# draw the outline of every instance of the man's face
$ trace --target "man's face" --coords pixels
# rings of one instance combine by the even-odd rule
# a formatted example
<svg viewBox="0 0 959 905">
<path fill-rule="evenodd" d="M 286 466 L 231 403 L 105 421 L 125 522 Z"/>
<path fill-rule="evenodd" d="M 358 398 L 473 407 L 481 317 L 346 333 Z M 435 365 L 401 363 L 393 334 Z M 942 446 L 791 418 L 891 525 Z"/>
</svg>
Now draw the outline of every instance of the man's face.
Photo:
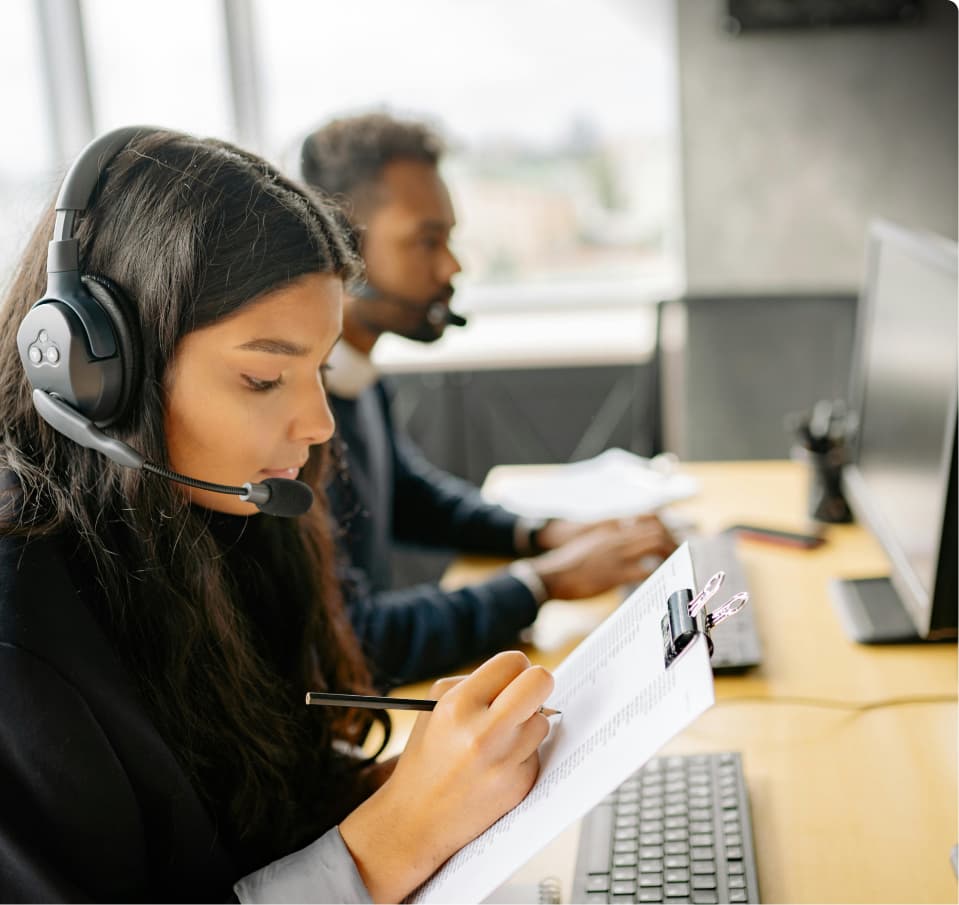
<svg viewBox="0 0 959 905">
<path fill-rule="evenodd" d="M 462 269 L 448 246 L 455 219 L 448 191 L 435 166 L 420 161 L 396 161 L 384 167 L 372 210 L 366 220 L 363 238 L 363 255 L 367 270 L 366 278 L 376 297 L 351 299 L 349 314 L 374 332 L 391 332 L 417 341 L 432 342 L 441 337 L 446 325 L 442 310 L 430 309 L 437 303 L 447 307 L 453 292 L 452 277 Z"/>
</svg>

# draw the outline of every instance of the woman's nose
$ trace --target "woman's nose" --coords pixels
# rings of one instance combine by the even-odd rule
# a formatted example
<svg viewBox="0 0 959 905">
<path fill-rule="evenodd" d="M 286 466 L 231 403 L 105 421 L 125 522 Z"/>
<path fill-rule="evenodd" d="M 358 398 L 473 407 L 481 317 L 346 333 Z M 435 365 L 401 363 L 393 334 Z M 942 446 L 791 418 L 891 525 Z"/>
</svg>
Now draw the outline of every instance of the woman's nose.
<svg viewBox="0 0 959 905">
<path fill-rule="evenodd" d="M 332 437 L 335 429 L 335 420 L 328 401 L 326 393 L 322 385 L 318 384 L 315 391 L 310 394 L 309 398 L 304 400 L 291 426 L 291 440 L 313 444 L 324 443 Z"/>
</svg>

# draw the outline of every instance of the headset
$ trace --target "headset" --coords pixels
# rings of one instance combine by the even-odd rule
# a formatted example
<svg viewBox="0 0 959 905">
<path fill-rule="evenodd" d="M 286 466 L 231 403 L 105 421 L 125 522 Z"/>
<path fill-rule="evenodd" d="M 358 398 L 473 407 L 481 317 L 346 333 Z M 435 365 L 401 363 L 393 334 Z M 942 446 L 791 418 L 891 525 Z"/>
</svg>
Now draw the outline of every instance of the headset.
<svg viewBox="0 0 959 905">
<path fill-rule="evenodd" d="M 48 247 L 46 289 L 24 317 L 17 332 L 18 352 L 31 388 L 33 404 L 41 417 L 55 430 L 84 447 L 98 451 L 122 466 L 142 470 L 200 489 L 239 496 L 269 514 L 295 518 L 308 510 L 314 501 L 312 489 L 303 482 L 278 478 L 240 486 L 216 484 L 185 476 L 149 462 L 133 448 L 102 433 L 101 428 L 120 422 L 129 412 L 143 374 L 143 355 L 136 309 L 115 284 L 103 276 L 80 273 L 78 240 L 75 236 L 76 217 L 86 209 L 106 165 L 137 135 L 158 130 L 152 127 L 132 126 L 114 130 L 95 139 L 80 153 L 68 171 L 57 198 L 53 237 Z"/>
<path fill-rule="evenodd" d="M 384 291 L 365 280 L 352 283 L 349 290 L 354 297 L 369 301 L 384 302 L 421 313 L 425 313 L 427 321 L 435 327 L 446 325 L 461 327 L 466 326 L 468 320 L 463 316 L 455 312 L 444 302 L 435 300 L 424 302 Z"/>
</svg>

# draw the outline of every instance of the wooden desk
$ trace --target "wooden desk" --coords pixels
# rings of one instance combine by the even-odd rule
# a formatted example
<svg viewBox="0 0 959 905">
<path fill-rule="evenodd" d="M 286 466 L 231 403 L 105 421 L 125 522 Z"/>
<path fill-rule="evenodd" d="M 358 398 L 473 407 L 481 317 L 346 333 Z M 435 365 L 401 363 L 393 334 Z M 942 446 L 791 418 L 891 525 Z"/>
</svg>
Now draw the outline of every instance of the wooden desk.
<svg viewBox="0 0 959 905">
<path fill-rule="evenodd" d="M 716 705 L 664 749 L 664 753 L 740 750 L 752 806 L 761 898 L 767 902 L 957 902 L 957 882 L 949 861 L 950 848 L 959 841 L 957 809 L 957 704 L 909 704 L 859 712 L 799 706 L 775 699 L 786 696 L 860 702 L 957 692 L 957 650 L 954 644 L 866 647 L 845 639 L 826 592 L 829 579 L 884 574 L 887 561 L 875 540 L 859 526 L 830 526 L 827 543 L 814 551 L 799 551 L 753 542 L 739 542 L 763 646 L 763 665 L 744 676 L 716 678 Z M 801 525 L 805 509 L 805 472 L 798 462 L 688 464 L 685 468 L 702 481 L 702 494 L 678 507 L 706 533 L 736 522 L 755 522 L 794 528 Z M 572 827 L 515 877 L 523 881 L 546 873 L 558 876 L 568 902 L 578 827 Z M 489 561 L 463 560 L 446 579 L 456 585 L 477 577 L 493 567 Z M 569 649 L 547 653 L 528 649 L 532 660 L 554 668 Z M 582 605 L 612 609 L 618 594 Z M 397 737 L 406 734 L 408 724 L 397 719 Z M 503 470 L 495 468 L 486 485 L 493 485 Z M 424 694 L 424 685 L 401 693 Z"/>
</svg>

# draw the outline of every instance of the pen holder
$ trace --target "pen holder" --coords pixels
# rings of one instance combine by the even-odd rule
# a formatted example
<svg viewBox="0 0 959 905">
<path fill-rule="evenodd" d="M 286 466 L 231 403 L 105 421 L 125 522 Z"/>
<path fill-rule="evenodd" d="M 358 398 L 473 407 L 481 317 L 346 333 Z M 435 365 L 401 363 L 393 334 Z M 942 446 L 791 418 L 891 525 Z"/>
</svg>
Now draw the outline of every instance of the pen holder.
<svg viewBox="0 0 959 905">
<path fill-rule="evenodd" d="M 815 452 L 807 449 L 803 450 L 809 464 L 809 487 L 808 506 L 809 516 L 818 521 L 828 523 L 847 523 L 852 521 L 851 512 L 842 492 L 841 481 L 842 467 L 844 463 L 844 447 L 838 446 L 822 452 Z"/>
</svg>

